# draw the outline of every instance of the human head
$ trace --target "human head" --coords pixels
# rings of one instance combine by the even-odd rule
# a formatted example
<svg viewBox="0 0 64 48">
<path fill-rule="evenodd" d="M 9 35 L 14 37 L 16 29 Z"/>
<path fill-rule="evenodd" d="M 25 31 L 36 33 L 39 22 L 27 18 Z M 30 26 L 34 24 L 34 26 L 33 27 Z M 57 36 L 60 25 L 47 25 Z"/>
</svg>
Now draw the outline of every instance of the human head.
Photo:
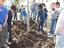
<svg viewBox="0 0 64 48">
<path fill-rule="evenodd" d="M 3 5 L 5 0 L 0 0 L 0 6 L 2 6 Z"/>
<path fill-rule="evenodd" d="M 32 1 L 35 2 L 35 0 Z"/>
<path fill-rule="evenodd" d="M 22 9 L 25 10 L 25 8 Z"/>
<path fill-rule="evenodd" d="M 60 2 L 56 2 L 56 8 L 59 8 L 60 6 Z"/>
<path fill-rule="evenodd" d="M 45 7 L 46 7 L 45 3 L 42 3 L 42 6 Z"/>
<path fill-rule="evenodd" d="M 15 6 L 11 6 L 10 10 L 11 10 L 12 13 L 16 11 L 16 7 Z"/>
<path fill-rule="evenodd" d="M 21 5 L 22 10 L 24 7 L 24 5 Z"/>
<path fill-rule="evenodd" d="M 40 5 L 39 3 L 38 8 L 41 9 L 43 8 L 41 3 Z"/>
<path fill-rule="evenodd" d="M 20 6 L 23 7 L 23 5 Z"/>
<path fill-rule="evenodd" d="M 54 9 L 56 4 L 55 3 L 51 3 L 50 8 L 53 10 Z"/>
</svg>

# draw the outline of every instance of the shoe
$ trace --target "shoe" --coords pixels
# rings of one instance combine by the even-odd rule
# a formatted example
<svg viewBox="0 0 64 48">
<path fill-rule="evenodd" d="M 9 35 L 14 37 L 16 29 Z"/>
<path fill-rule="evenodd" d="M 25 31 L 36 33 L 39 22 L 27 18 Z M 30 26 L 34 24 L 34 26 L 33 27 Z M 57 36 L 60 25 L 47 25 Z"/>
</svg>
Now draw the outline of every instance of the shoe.
<svg viewBox="0 0 64 48">
<path fill-rule="evenodd" d="M 3 48 L 7 48 L 8 42 L 5 42 L 3 46 L 1 47 Z"/>
<path fill-rule="evenodd" d="M 56 40 L 54 38 L 54 43 L 56 43 Z"/>
<path fill-rule="evenodd" d="M 48 37 L 50 34 L 51 33 L 47 33 Z"/>
<path fill-rule="evenodd" d="M 42 32 L 40 32 L 38 33 L 42 35 Z"/>
<path fill-rule="evenodd" d="M 2 48 L 6 48 L 8 47 L 2 46 Z"/>
<path fill-rule="evenodd" d="M 12 42 L 7 43 L 10 45 Z"/>
<path fill-rule="evenodd" d="M 36 32 L 37 36 L 39 33 L 40 32 Z"/>
<path fill-rule="evenodd" d="M 53 34 L 49 34 L 51 35 L 47 36 L 52 38 L 53 36 Z"/>
<path fill-rule="evenodd" d="M 3 43 L 6 44 L 8 44 L 8 42 Z"/>
</svg>

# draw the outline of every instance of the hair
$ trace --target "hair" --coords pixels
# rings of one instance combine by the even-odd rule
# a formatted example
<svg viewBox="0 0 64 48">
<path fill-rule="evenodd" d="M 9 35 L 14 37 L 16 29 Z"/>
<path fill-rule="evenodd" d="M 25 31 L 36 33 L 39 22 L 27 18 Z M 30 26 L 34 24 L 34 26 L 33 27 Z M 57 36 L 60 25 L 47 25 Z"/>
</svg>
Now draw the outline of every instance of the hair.
<svg viewBox="0 0 64 48">
<path fill-rule="evenodd" d="M 38 6 L 41 10 L 43 8 L 42 5 L 43 4 L 39 4 Z"/>
<path fill-rule="evenodd" d="M 23 6 L 22 4 L 21 6 Z"/>
<path fill-rule="evenodd" d="M 56 5 L 60 5 L 60 2 L 56 2 Z"/>
<path fill-rule="evenodd" d="M 23 8 L 24 10 L 26 9 L 24 8 Z"/>
<path fill-rule="evenodd" d="M 57 3 L 51 3 L 51 5 L 55 5 Z"/>
<path fill-rule="evenodd" d="M 49 11 L 45 8 L 44 7 L 44 11 L 48 12 Z"/>
<path fill-rule="evenodd" d="M 53 3 L 50 4 L 57 4 L 53 2 Z"/>
<path fill-rule="evenodd" d="M 16 7 L 15 6 L 11 6 L 11 9 L 15 11 L 16 11 Z"/>
<path fill-rule="evenodd" d="M 42 3 L 42 5 L 46 6 L 45 3 Z"/>
<path fill-rule="evenodd" d="M 1 0 L 4 1 L 6 0 Z"/>
</svg>

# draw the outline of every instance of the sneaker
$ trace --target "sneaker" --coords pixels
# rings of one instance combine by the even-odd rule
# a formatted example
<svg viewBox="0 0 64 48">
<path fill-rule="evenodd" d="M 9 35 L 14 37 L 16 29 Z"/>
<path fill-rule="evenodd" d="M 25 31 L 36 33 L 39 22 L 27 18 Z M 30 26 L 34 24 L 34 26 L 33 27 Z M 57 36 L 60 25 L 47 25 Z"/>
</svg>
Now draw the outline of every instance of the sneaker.
<svg viewBox="0 0 64 48">
<path fill-rule="evenodd" d="M 38 33 L 42 35 L 42 32 L 40 32 Z"/>
<path fill-rule="evenodd" d="M 53 36 L 53 34 L 49 34 L 51 35 L 47 36 L 52 38 Z"/>
<path fill-rule="evenodd" d="M 50 34 L 51 33 L 47 33 L 48 37 Z"/>
<path fill-rule="evenodd" d="M 56 43 L 56 40 L 54 38 L 54 43 Z"/>
<path fill-rule="evenodd" d="M 12 42 L 7 43 L 10 45 Z"/>
<path fill-rule="evenodd" d="M 2 48 L 6 48 L 8 47 L 2 46 Z"/>
<path fill-rule="evenodd" d="M 40 32 L 36 32 L 37 36 L 39 33 Z"/>
<path fill-rule="evenodd" d="M 36 35 L 42 35 L 42 33 L 40 32 L 36 32 Z"/>
</svg>

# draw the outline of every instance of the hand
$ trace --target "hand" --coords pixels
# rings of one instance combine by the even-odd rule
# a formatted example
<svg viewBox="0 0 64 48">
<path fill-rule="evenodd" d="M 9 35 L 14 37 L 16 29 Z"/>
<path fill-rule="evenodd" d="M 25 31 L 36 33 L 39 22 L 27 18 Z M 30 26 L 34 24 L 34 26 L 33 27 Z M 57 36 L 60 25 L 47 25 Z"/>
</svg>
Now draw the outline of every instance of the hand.
<svg viewBox="0 0 64 48">
<path fill-rule="evenodd" d="M 13 28 L 11 28 L 11 31 L 13 31 Z"/>
<path fill-rule="evenodd" d="M 37 23 L 38 23 L 38 21 L 34 21 Z"/>
<path fill-rule="evenodd" d="M 7 26 L 6 25 L 6 22 L 4 22 L 2 26 L 3 27 Z"/>
</svg>

